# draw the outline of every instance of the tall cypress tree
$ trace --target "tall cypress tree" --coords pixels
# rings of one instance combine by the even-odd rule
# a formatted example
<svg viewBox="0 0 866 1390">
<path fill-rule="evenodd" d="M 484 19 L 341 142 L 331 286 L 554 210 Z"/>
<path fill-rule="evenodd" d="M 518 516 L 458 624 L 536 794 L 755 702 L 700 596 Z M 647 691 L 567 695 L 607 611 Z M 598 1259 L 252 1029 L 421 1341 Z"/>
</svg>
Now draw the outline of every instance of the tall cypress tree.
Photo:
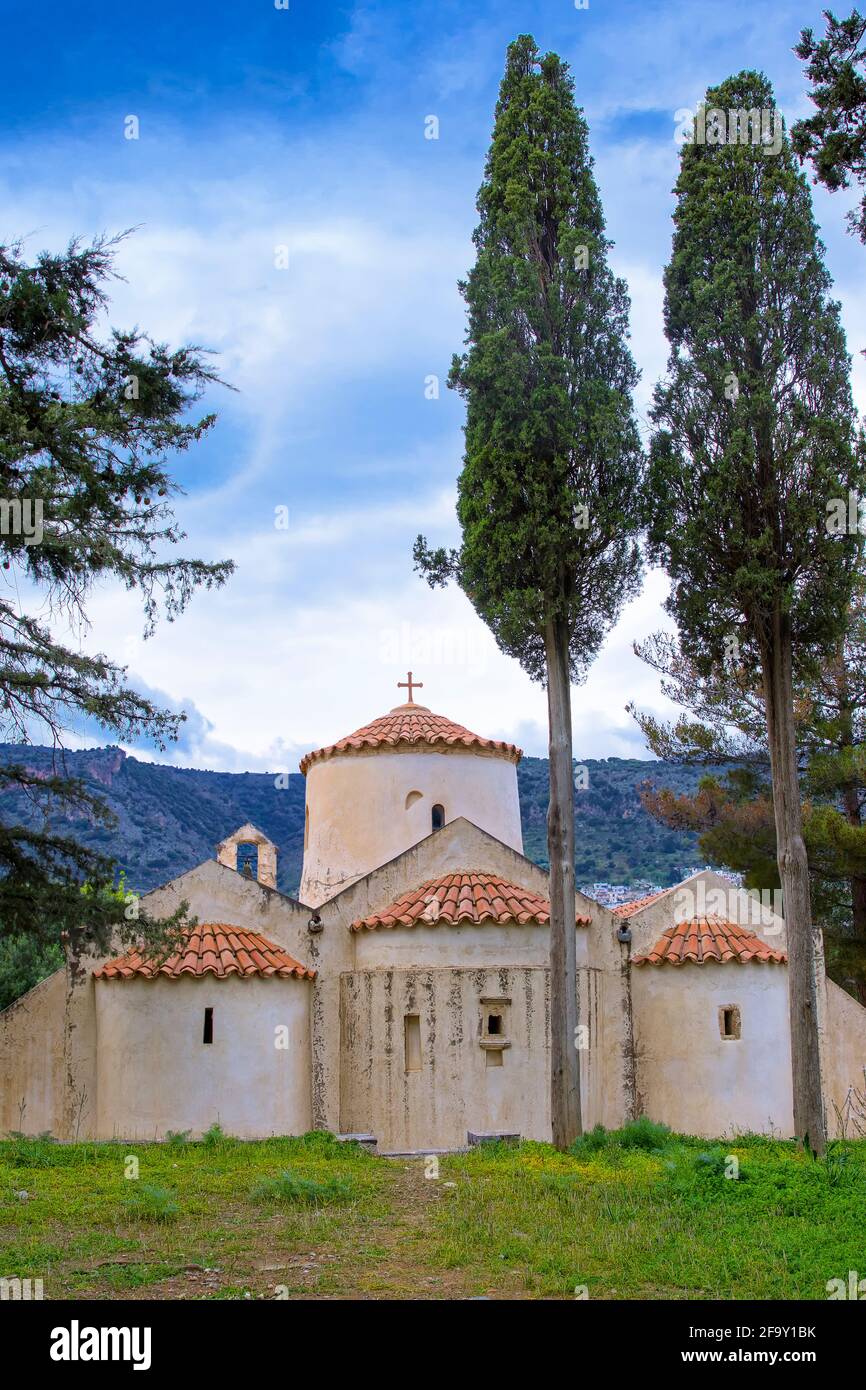
<svg viewBox="0 0 866 1390">
<path fill-rule="evenodd" d="M 785 137 L 779 149 L 744 139 L 745 129 L 727 114 L 774 108 L 772 87 L 760 73 L 742 72 L 707 93 L 707 137 L 682 146 L 672 257 L 665 274 L 665 325 L 671 349 L 666 380 L 656 388 L 649 485 L 652 502 L 651 545 L 673 580 L 668 607 L 678 622 L 684 654 L 706 676 L 731 656 L 761 676 L 770 757 L 778 860 L 788 934 L 795 1133 L 821 1150 L 824 1134 L 809 878 L 801 808 L 793 696 L 795 675 L 833 653 L 844 628 L 861 538 L 827 525 L 834 501 L 862 490 L 865 469 L 849 381 L 850 360 L 811 210 L 809 190 Z"/>
<path fill-rule="evenodd" d="M 573 785 L 570 684 L 582 678 L 624 603 L 640 585 L 640 557 L 637 542 L 642 453 L 630 402 L 637 372 L 627 345 L 629 302 L 626 287 L 609 269 L 603 213 L 589 155 L 587 124 L 576 106 L 569 68 L 554 53 L 541 56 L 531 36 L 520 36 L 509 48 L 478 205 L 476 262 L 461 290 L 468 306 L 467 351 L 454 359 L 450 381 L 467 403 L 466 446 L 457 502 L 463 542 L 459 551 L 430 550 L 419 536 L 414 558 L 432 585 L 455 577 L 503 649 L 548 688 L 550 793 L 548 824 L 551 917 L 550 944 L 552 1004 L 552 1126 L 554 1143 L 564 1148 L 580 1131 L 579 1059 L 576 1050 L 576 972 Z"/>
</svg>

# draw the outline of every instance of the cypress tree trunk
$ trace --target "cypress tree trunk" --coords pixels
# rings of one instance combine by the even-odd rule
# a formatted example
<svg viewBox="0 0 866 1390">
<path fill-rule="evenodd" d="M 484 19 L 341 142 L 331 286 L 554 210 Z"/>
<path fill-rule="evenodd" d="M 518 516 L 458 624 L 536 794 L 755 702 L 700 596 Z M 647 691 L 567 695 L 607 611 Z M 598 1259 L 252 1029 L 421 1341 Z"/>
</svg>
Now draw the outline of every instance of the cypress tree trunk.
<svg viewBox="0 0 866 1390">
<path fill-rule="evenodd" d="M 551 1117 L 553 1145 L 565 1150 L 581 1132 L 579 1055 L 576 1046 L 577 1006 L 574 858 L 574 812 L 572 770 L 572 742 L 568 631 L 562 619 L 548 619 L 545 625 L 545 642 L 549 720 L 549 770 L 548 853 L 550 870 L 551 1077 Z"/>
<path fill-rule="evenodd" d="M 792 664 L 792 637 L 788 618 L 777 609 L 773 618 L 772 629 L 762 646 L 764 689 L 772 777 L 778 865 L 783 895 L 787 935 L 790 1031 L 791 1036 L 794 1128 L 796 1136 L 821 1154 L 825 1147 L 825 1127 L 818 1030 L 814 942 L 812 929 L 809 872 L 803 830 L 793 707 Z"/>
</svg>

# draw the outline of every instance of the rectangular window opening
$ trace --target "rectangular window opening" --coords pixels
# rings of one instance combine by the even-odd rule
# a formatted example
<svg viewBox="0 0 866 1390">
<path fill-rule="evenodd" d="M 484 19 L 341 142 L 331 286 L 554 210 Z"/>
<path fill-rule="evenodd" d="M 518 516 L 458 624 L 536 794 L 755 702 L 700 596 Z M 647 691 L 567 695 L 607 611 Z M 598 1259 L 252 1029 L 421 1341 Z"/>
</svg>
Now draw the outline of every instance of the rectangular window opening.
<svg viewBox="0 0 866 1390">
<path fill-rule="evenodd" d="M 492 1036 L 501 1036 L 502 1032 L 502 1016 L 497 1014 L 490 1014 L 488 1017 L 488 1034 Z"/>
<path fill-rule="evenodd" d="M 203 1040 L 203 1044 L 213 1044 L 213 1015 L 214 1011 L 212 1007 L 207 1007 L 204 1012 Z"/>
<path fill-rule="evenodd" d="M 719 1025 L 720 1035 L 723 1040 L 736 1040 L 741 1038 L 741 1016 L 739 1006 L 733 1005 L 719 1006 Z"/>
<path fill-rule="evenodd" d="M 405 1072 L 420 1071 L 422 1066 L 420 1016 L 416 1014 L 407 1014 L 404 1018 L 404 1044 Z"/>
</svg>

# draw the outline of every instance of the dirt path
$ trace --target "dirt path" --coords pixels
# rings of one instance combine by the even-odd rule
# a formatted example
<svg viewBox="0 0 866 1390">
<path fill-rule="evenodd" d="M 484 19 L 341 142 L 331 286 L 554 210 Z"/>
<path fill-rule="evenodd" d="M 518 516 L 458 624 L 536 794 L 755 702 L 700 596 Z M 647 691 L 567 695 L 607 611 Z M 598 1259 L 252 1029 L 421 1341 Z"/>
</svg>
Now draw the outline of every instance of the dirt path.
<svg viewBox="0 0 866 1390">
<path fill-rule="evenodd" d="M 365 1215 L 358 1207 L 346 1208 L 346 1217 L 335 1224 L 333 1236 L 317 1242 L 313 1237 L 287 1237 L 280 1216 L 257 1219 L 249 1229 L 250 1240 L 232 1256 L 210 1269 L 194 1263 L 179 1269 L 170 1256 L 144 1252 L 85 1262 L 69 1261 L 62 1272 L 93 1275 L 93 1282 L 81 1289 L 79 1277 L 74 1296 L 102 1300 L 171 1300 L 235 1298 L 304 1300 L 309 1298 L 378 1300 L 401 1299 L 464 1299 L 476 1296 L 461 1269 L 444 1269 L 434 1261 L 436 1238 L 432 1222 L 436 1203 L 447 1199 L 439 1181 L 426 1179 L 424 1159 L 379 1159 L 390 1171 L 383 1199 L 376 1215 Z M 126 1281 L 136 1268 L 141 1271 L 143 1283 L 130 1287 Z M 158 1264 L 176 1267 L 160 1279 Z"/>
</svg>

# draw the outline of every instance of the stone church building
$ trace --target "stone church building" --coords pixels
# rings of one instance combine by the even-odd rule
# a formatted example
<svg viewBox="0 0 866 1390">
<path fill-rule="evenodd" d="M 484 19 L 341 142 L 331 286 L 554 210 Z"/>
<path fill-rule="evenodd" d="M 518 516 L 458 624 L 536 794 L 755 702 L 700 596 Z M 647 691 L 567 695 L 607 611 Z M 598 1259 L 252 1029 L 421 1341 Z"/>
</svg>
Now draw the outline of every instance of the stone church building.
<svg viewBox="0 0 866 1390">
<path fill-rule="evenodd" d="M 298 901 L 276 888 L 276 849 L 262 829 L 246 824 L 218 845 L 215 856 L 148 894 L 143 903 L 153 915 L 170 914 L 185 899 L 195 920 L 175 955 L 151 961 L 137 952 L 80 961 L 44 980 L 0 1016 L 0 1131 L 51 1132 L 59 1138 L 155 1139 L 172 1130 L 200 1133 L 216 1122 L 239 1138 L 299 1134 L 313 1128 L 373 1136 L 381 1153 L 463 1147 L 471 1133 L 549 1139 L 549 916 L 547 875 L 523 854 L 516 770 L 520 749 L 476 734 L 414 701 L 411 674 L 408 701 L 301 762 L 307 781 L 303 872 Z M 746 1131 L 793 1134 L 785 923 L 708 870 L 667 891 L 612 912 L 580 894 L 575 923 L 583 1124 L 617 1127 L 642 1113 L 686 1133 L 720 1136 Z M 819 953 L 817 992 L 829 1131 L 839 1133 L 866 1068 L 866 1010 L 826 978 Z M 238 870 L 238 851 L 255 848 L 256 876 Z"/>
</svg>

